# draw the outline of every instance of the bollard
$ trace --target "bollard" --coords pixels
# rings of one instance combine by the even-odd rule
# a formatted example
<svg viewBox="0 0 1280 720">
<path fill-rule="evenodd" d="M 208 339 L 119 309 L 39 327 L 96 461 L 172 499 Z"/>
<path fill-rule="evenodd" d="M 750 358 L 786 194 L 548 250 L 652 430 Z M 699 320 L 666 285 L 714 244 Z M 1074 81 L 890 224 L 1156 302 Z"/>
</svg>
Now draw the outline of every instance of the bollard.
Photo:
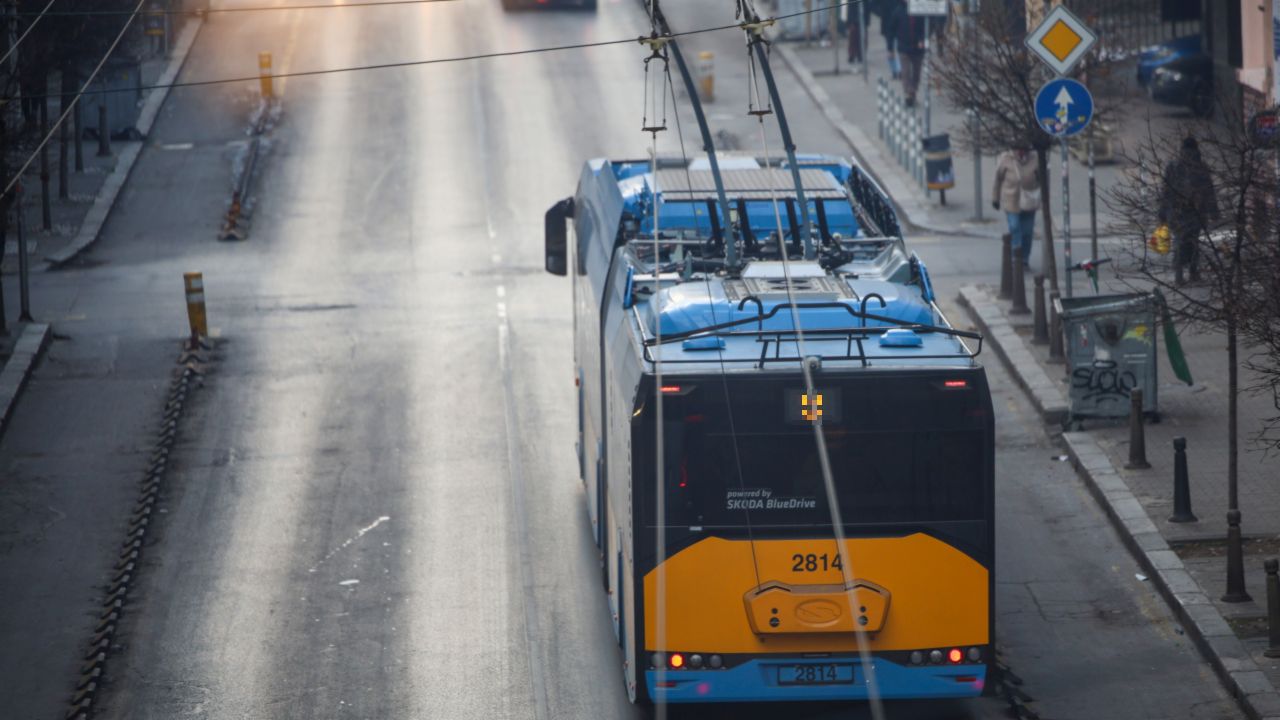
<svg viewBox="0 0 1280 720">
<path fill-rule="evenodd" d="M 1049 299 L 1050 303 L 1049 310 L 1049 338 L 1050 342 L 1049 361 L 1053 363 L 1059 363 L 1064 362 L 1064 343 L 1062 322 L 1058 310 L 1060 294 L 1055 290 L 1050 292 Z"/>
<path fill-rule="evenodd" d="M 882 142 L 886 140 L 885 123 L 885 103 L 886 83 L 883 77 L 877 79 L 877 121 L 878 137 Z M 865 65 L 869 64 L 864 62 Z"/>
<path fill-rule="evenodd" d="M 200 346 L 200 338 L 208 336 L 207 321 L 202 273 L 196 272 L 189 272 L 183 274 L 188 315 L 191 334 L 191 348 L 196 349 Z"/>
<path fill-rule="evenodd" d="M 699 89 L 702 102 L 714 102 L 714 54 L 709 51 L 701 51 L 698 56 Z"/>
<path fill-rule="evenodd" d="M 1227 514 L 1228 529 L 1227 536 L 1227 564 L 1226 593 L 1221 597 L 1221 601 L 1230 603 L 1247 602 L 1252 599 L 1245 587 L 1243 568 L 1243 554 L 1241 530 L 1240 531 L 1241 514 L 1238 509 L 1230 509 Z"/>
<path fill-rule="evenodd" d="M 1168 519 L 1171 523 L 1198 522 L 1198 517 L 1193 514 L 1189 489 L 1189 480 L 1185 450 L 1187 440 L 1183 437 L 1178 437 L 1173 440 L 1175 454 L 1174 477 L 1174 508 L 1173 515 Z"/>
<path fill-rule="evenodd" d="M 1130 394 L 1129 431 L 1130 438 L 1129 459 L 1125 466 L 1128 469 L 1147 469 L 1151 467 L 1145 456 L 1145 444 L 1143 406 L 1143 392 L 1141 388 L 1134 388 Z M 1174 440 L 1175 451 L 1178 447 L 1178 440 Z M 1177 484 L 1175 479 L 1175 498 L 1177 494 Z M 1182 444 L 1185 448 L 1185 439 Z"/>
<path fill-rule="evenodd" d="M 273 90 L 272 65 L 272 53 L 263 51 L 259 53 L 260 85 L 260 89 L 261 95 L 264 100 L 270 100 L 274 97 Z"/>
<path fill-rule="evenodd" d="M 1041 345 L 1048 344 L 1049 340 L 1048 327 L 1045 303 L 1044 286 L 1045 278 L 1043 274 L 1037 274 L 1034 279 L 1034 288 L 1035 296 L 1034 300 L 1033 335 L 1032 344 Z"/>
<path fill-rule="evenodd" d="M 110 132 L 108 127 L 107 112 L 107 108 L 105 102 L 98 104 L 98 157 L 108 157 L 111 155 L 110 141 Z"/>
<path fill-rule="evenodd" d="M 1020 252 L 1014 252 L 1012 268 L 1012 302 L 1010 314 L 1015 315 L 1023 315 L 1031 313 L 1026 301 L 1025 285 L 1023 267 L 1023 260 Z"/>
<path fill-rule="evenodd" d="M 1264 565 L 1266 576 L 1267 610 L 1269 633 L 1269 646 L 1264 652 L 1264 656 L 1271 658 L 1280 658 L 1280 578 L 1277 573 L 1280 568 L 1280 563 L 1274 558 L 1265 560 Z"/>
<path fill-rule="evenodd" d="M 1011 234 L 1005 233 L 1002 237 L 1000 289 L 998 295 L 998 299 L 1005 300 L 1010 299 L 1012 295 L 1012 265 Z"/>
</svg>

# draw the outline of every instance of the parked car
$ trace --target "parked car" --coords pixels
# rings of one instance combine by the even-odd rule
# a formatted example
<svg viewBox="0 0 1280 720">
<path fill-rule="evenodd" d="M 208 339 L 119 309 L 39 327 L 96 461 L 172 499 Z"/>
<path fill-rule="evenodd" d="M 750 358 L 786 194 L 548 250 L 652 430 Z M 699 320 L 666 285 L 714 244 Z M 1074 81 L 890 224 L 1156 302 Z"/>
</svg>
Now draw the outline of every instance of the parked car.
<svg viewBox="0 0 1280 720">
<path fill-rule="evenodd" d="M 1147 87 L 1150 83 L 1155 70 L 1177 60 L 1202 53 L 1201 35 L 1195 34 L 1174 39 L 1161 44 L 1150 47 L 1140 53 L 1137 63 L 1137 79 L 1140 86 Z"/>
<path fill-rule="evenodd" d="M 1214 100 L 1213 81 L 1213 61 L 1203 53 L 1180 58 L 1155 69 L 1148 89 L 1152 99 L 1161 103 L 1188 107 L 1196 116 L 1207 117 L 1213 113 Z"/>
<path fill-rule="evenodd" d="M 597 0 L 502 0 L 503 9 L 508 11 L 527 8 L 573 7 L 594 12 L 597 8 Z"/>
</svg>

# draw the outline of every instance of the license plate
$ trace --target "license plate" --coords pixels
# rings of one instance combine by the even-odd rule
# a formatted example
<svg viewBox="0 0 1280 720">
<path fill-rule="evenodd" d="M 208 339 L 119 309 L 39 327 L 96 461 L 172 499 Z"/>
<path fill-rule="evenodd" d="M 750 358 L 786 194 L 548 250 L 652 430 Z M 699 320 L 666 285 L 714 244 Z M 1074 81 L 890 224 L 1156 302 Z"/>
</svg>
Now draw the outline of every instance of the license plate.
<svg viewBox="0 0 1280 720">
<path fill-rule="evenodd" d="M 852 664 L 799 664 L 779 666 L 779 685 L 809 685 L 852 684 L 854 680 L 854 669 Z"/>
</svg>

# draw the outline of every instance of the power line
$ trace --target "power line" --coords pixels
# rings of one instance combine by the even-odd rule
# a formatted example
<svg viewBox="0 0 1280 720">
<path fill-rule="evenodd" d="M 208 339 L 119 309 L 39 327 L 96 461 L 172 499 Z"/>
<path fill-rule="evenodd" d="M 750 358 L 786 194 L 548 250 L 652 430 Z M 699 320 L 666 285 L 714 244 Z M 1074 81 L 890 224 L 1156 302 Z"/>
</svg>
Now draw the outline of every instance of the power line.
<svg viewBox="0 0 1280 720">
<path fill-rule="evenodd" d="M 48 13 L 49 9 L 56 0 L 50 0 L 44 8 L 28 26 L 23 33 L 5 53 L 3 57 L 0 57 L 0 64 L 3 64 L 32 31 L 37 23 Z M 18 16 L 29 15 L 28 13 L 19 13 Z"/>
<path fill-rule="evenodd" d="M 28 158 L 0 192 L 0 197 L 7 195 L 20 180 L 24 173 L 74 108 L 87 87 L 92 83 L 120 42 L 138 14 L 146 0 L 139 0 L 138 4 L 127 20 L 122 26 L 117 36 L 88 77 L 81 89 L 67 106 Z M 105 127 L 99 130 L 104 131 Z"/>
<path fill-rule="evenodd" d="M 367 2 L 344 4 L 321 4 L 211 8 L 196 10 L 180 10 L 166 9 L 148 10 L 142 14 L 148 15 L 182 15 L 269 11 L 324 9 L 339 9 L 381 6 L 411 5 L 450 2 L 454 2 L 458 0 L 371 0 Z M 52 16 L 105 16 L 128 15 L 130 11 L 120 10 L 67 10 L 48 13 Z M 17 13 L 18 16 L 29 16 L 35 13 Z"/>
<path fill-rule="evenodd" d="M 256 82 L 265 77 L 273 79 L 329 75 L 333 74 L 457 63 L 462 62 L 603 47 L 652 41 L 653 37 L 641 37 L 552 46 L 460 56 L 303 71 L 266 75 L 258 75 L 195 81 L 94 90 L 92 94 L 197 87 L 239 83 Z M 859 5 L 867 0 L 847 0 L 828 6 L 772 17 L 762 21 L 767 24 L 781 20 L 849 6 Z M 669 39 L 730 30 L 743 30 L 745 25 L 736 23 L 662 35 L 655 39 Z M 387 0 L 391 3 L 402 2 L 439 2 L 452 0 Z M 25 96 L 29 99 L 40 99 L 58 96 L 62 94 Z M 86 94 L 87 84 L 79 94 Z"/>
</svg>

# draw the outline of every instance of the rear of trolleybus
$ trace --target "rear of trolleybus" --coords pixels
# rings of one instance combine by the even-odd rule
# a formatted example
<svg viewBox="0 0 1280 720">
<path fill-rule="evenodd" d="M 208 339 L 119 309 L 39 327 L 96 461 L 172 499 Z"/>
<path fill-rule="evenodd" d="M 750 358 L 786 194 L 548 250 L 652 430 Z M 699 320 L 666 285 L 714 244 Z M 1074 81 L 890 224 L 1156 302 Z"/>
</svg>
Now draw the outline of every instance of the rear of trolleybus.
<svg viewBox="0 0 1280 720">
<path fill-rule="evenodd" d="M 635 585 L 637 634 L 644 642 L 632 661 L 642 670 L 640 691 L 650 700 L 674 702 L 866 699 L 869 679 L 858 654 L 855 631 L 863 631 L 878 694 L 885 698 L 971 697 L 982 693 L 993 658 L 993 457 L 991 401 L 983 369 L 825 372 L 814 379 L 846 541 L 837 548 L 810 419 L 816 400 L 806 397 L 801 373 L 664 378 L 665 632 L 657 633 L 657 569 L 654 483 L 635 482 Z M 633 478 L 655 478 L 655 424 L 652 377 L 646 377 L 632 431 Z M 854 607 L 850 607 L 843 570 L 853 578 Z"/>
</svg>

